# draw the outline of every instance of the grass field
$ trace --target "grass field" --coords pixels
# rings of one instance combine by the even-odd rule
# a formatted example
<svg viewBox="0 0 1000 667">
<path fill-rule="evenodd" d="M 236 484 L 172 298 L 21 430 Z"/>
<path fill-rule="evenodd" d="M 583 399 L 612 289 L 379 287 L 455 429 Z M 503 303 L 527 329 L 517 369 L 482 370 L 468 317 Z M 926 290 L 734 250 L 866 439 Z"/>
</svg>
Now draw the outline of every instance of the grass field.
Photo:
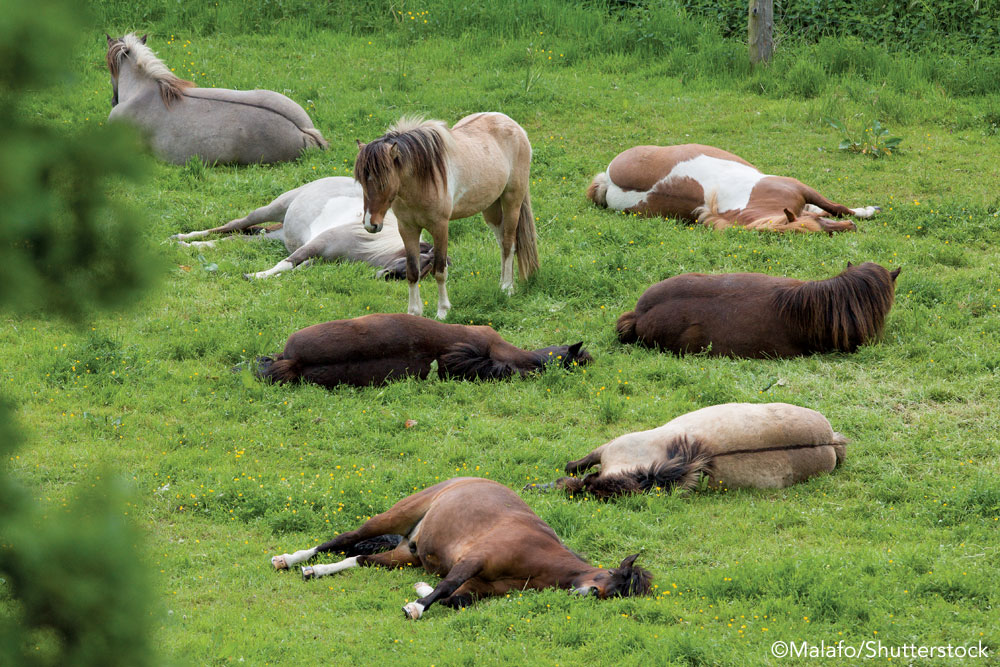
<svg viewBox="0 0 1000 667">
<path fill-rule="evenodd" d="M 164 272 L 158 286 L 132 310 L 71 327 L 42 315 L 4 320 L 0 340 L 7 357 L 0 379 L 31 439 L 10 462 L 17 475 L 53 511 L 97 475 L 120 474 L 135 490 L 126 515 L 147 531 L 146 560 L 157 581 L 155 644 L 166 662 L 185 664 L 270 664 L 396 662 L 403 664 L 765 664 L 779 662 L 769 650 L 774 641 L 1000 646 L 1000 547 L 1000 315 L 1000 194 L 1000 97 L 995 90 L 967 97 L 938 77 L 933 58 L 895 60 L 859 75 L 848 65 L 830 83 L 818 76 L 836 57 L 803 47 L 767 74 L 725 70 L 734 52 L 698 51 L 696 66 L 622 51 L 595 54 L 541 25 L 533 36 L 438 35 L 419 20 L 384 37 L 326 32 L 243 35 L 152 34 L 149 43 L 175 72 L 204 86 L 278 89 L 306 107 L 332 147 L 283 166 L 241 168 L 153 165 L 146 185 L 115 188 L 138 213 Z M 406 285 L 376 281 L 367 265 L 321 264 L 264 282 L 244 282 L 240 274 L 269 267 L 286 255 L 280 244 L 232 242 L 201 252 L 167 243 L 170 234 L 225 222 L 314 177 L 350 174 L 358 140 L 376 138 L 401 114 L 419 113 L 451 122 L 480 109 L 504 111 L 525 126 L 534 147 L 532 198 L 539 231 L 540 272 L 508 298 L 499 291 L 499 250 L 479 216 L 451 225 L 450 322 L 489 324 L 521 348 L 585 340 L 596 362 L 585 369 L 504 383 L 405 382 L 363 390 L 265 386 L 228 370 L 239 361 L 278 351 L 292 330 L 330 319 L 405 310 Z M 399 610 L 423 572 L 356 570 L 312 583 L 271 569 L 268 556 L 313 545 L 349 528 L 415 490 L 456 475 L 482 475 L 514 487 L 554 477 L 566 461 L 623 432 L 651 428 L 692 409 L 728 401 L 785 401 L 817 409 L 852 440 L 844 467 L 787 490 L 640 496 L 606 503 L 548 495 L 524 497 L 571 547 L 606 567 L 639 550 L 658 587 L 651 598 L 597 602 L 554 591 L 509 595 L 460 612 L 434 606 L 419 622 L 405 622 Z M 679 358 L 617 344 L 612 324 L 649 284 L 680 272 L 750 271 L 818 280 L 837 274 L 849 260 L 903 268 L 884 340 L 857 353 L 778 361 Z M 703 142 L 732 150 L 769 173 L 795 176 L 846 206 L 881 205 L 884 211 L 853 234 L 784 236 L 711 231 L 670 221 L 631 218 L 592 207 L 582 196 L 591 176 L 629 145 Z M 76 75 L 63 94 L 30 99 L 31 112 L 67 129 L 104 122 L 111 100 L 102 38 L 94 34 L 70 65 Z M 860 135 L 877 119 L 903 139 L 901 152 L 879 160 L 836 150 L 841 137 L 824 119 L 839 119 Z M 422 287 L 433 313 L 433 281 Z M 843 47 L 867 54 L 855 40 Z"/>
</svg>

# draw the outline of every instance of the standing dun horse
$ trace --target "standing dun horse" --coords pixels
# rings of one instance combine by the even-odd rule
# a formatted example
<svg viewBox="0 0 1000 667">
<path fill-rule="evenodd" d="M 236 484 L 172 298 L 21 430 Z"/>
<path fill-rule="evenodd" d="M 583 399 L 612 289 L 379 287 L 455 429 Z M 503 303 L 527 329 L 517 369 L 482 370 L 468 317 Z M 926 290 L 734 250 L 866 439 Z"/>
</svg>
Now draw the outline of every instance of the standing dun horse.
<svg viewBox="0 0 1000 667">
<path fill-rule="evenodd" d="M 882 335 L 885 318 L 893 305 L 898 268 L 890 272 L 878 264 L 867 262 L 856 266 L 849 263 L 841 274 L 826 280 L 809 282 L 754 273 L 710 275 L 691 273 L 672 277 L 650 287 L 640 297 L 635 309 L 622 314 L 616 325 L 619 340 L 623 343 L 636 343 L 679 354 L 703 352 L 716 356 L 749 357 L 791 357 L 820 352 L 851 352 Z"/>
<path fill-rule="evenodd" d="M 407 255 L 406 269 L 409 286 L 408 314 L 421 315 L 424 307 L 419 292 L 419 274 L 417 262 L 421 229 L 428 229 L 436 249 L 433 271 L 438 287 L 437 318 L 445 319 L 451 307 L 446 288 L 449 221 L 471 216 L 481 211 L 486 222 L 495 233 L 502 254 L 500 288 L 509 295 L 514 289 L 513 258 L 516 253 L 521 279 L 528 278 L 538 267 L 535 224 L 529 198 L 529 176 L 531 148 L 526 132 L 513 120 L 501 113 L 479 113 L 464 117 L 450 131 L 443 122 L 403 118 L 381 137 L 359 147 L 354 174 L 364 190 L 364 228 L 373 233 L 380 231 L 389 208 L 396 214 Z"/>
<path fill-rule="evenodd" d="M 570 493 L 583 493 L 603 498 L 658 489 L 669 491 L 673 488 L 692 489 L 698 486 L 702 476 L 707 477 L 707 488 L 783 488 L 831 471 L 844 460 L 847 438 L 833 430 L 827 419 L 820 413 L 810 409 L 783 403 L 760 404 L 730 403 L 703 408 L 680 416 L 655 429 L 623 435 L 595 449 L 582 459 L 568 462 L 565 468 L 567 475 L 578 475 L 599 464 L 600 471 L 584 477 L 563 477 L 552 483 L 525 488 L 561 488 Z"/>
<path fill-rule="evenodd" d="M 698 222 L 717 230 L 737 225 L 756 230 L 807 232 L 826 232 L 855 231 L 854 221 L 827 219 L 824 212 L 839 218 L 851 217 L 868 218 L 880 209 L 874 206 L 852 209 L 833 202 L 794 178 L 766 175 L 738 156 L 717 148 L 695 144 L 669 146 L 637 146 L 622 152 L 612 160 L 606 171 L 595 175 L 586 195 L 598 205 L 646 216 L 672 217 Z"/>
<path fill-rule="evenodd" d="M 468 607 L 475 599 L 528 589 L 563 588 L 580 595 L 595 595 L 601 599 L 618 596 L 646 595 L 650 591 L 652 575 L 634 564 L 638 554 L 625 558 L 618 568 L 604 569 L 592 566 L 564 545 L 550 526 L 540 519 L 518 495 L 500 483 L 478 478 L 452 478 L 403 499 L 385 512 L 317 547 L 271 558 L 275 569 L 285 569 L 325 552 L 345 552 L 348 557 L 336 563 L 301 568 L 304 580 L 330 575 L 357 566 L 420 567 L 443 578 L 435 588 L 421 581 L 414 586 L 420 598 L 402 607 L 407 619 L 417 619 L 435 602 L 454 608 Z M 371 540 L 389 535 L 402 537 L 391 551 L 369 555 Z"/>
<path fill-rule="evenodd" d="M 208 163 L 266 163 L 296 159 L 304 149 L 311 147 L 327 148 L 327 144 L 303 108 L 282 94 L 266 90 L 241 91 L 199 87 L 174 75 L 146 44 L 146 35 L 140 38 L 131 33 L 119 38 L 107 37 L 107 65 L 111 75 L 113 91 L 112 106 L 109 121 L 127 121 L 140 129 L 157 155 L 169 162 L 180 164 L 195 156 Z"/>
<path fill-rule="evenodd" d="M 592 359 L 581 342 L 568 346 L 552 346 L 532 351 L 523 350 L 507 342 L 492 327 L 442 323 L 406 314 L 372 314 L 352 319 L 332 321 L 307 327 L 290 335 L 281 354 L 274 358 L 262 357 L 257 360 L 257 377 L 278 382 L 306 381 L 330 388 L 340 385 L 367 386 L 411 376 L 426 379 L 436 361 L 439 377 L 472 380 L 497 380 L 544 370 L 552 363 L 568 368 L 589 363 Z"/>
<path fill-rule="evenodd" d="M 270 203 L 224 225 L 210 229 L 178 234 L 171 237 L 183 245 L 213 247 L 215 241 L 192 241 L 213 234 L 231 234 L 223 238 L 235 238 L 234 234 L 259 232 L 255 238 L 280 239 L 291 254 L 270 269 L 244 275 L 248 278 L 265 278 L 309 264 L 316 257 L 328 260 L 362 261 L 379 269 L 379 277 L 399 279 L 405 276 L 405 251 L 398 233 L 395 216 L 389 213 L 384 220 L 386 232 L 376 236 L 366 233 L 360 224 L 363 213 L 362 187 L 352 178 L 328 176 L 284 193 Z M 434 250 L 429 244 L 421 243 L 420 270 L 422 277 L 430 270 Z M 265 229 L 257 227 L 268 222 L 281 223 Z"/>
</svg>

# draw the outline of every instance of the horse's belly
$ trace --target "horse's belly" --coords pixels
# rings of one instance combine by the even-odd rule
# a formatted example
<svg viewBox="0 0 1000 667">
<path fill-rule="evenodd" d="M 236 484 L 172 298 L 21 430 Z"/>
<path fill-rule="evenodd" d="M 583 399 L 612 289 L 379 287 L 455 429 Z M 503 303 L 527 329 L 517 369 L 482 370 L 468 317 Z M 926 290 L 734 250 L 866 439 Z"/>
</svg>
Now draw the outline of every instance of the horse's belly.
<svg viewBox="0 0 1000 667">
<path fill-rule="evenodd" d="M 340 363 L 321 364 L 308 367 L 302 371 L 301 376 L 304 380 L 327 387 L 333 387 L 344 384 L 359 387 L 371 386 L 415 375 L 421 379 L 426 379 L 430 369 L 430 360 L 425 358 L 395 357 L 384 357 L 375 359 L 345 361 Z"/>
</svg>

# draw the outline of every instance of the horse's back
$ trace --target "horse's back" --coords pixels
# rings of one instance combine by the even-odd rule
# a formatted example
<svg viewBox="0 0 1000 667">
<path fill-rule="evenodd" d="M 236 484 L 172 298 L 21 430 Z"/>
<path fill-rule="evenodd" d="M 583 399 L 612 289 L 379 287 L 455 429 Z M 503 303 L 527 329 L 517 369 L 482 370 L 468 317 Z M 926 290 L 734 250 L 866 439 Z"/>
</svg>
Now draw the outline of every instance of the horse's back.
<svg viewBox="0 0 1000 667">
<path fill-rule="evenodd" d="M 794 353 L 795 347 L 771 303 L 776 289 L 783 284 L 794 284 L 799 281 L 760 274 L 744 273 L 713 275 L 691 273 L 672 277 L 650 287 L 638 300 L 634 313 L 633 337 L 643 344 L 681 354 L 697 352 L 711 348 L 711 354 L 745 357 L 784 356 Z"/>
<path fill-rule="evenodd" d="M 702 156 L 738 163 L 752 168 L 753 166 L 735 154 L 711 146 L 695 144 L 665 146 L 643 145 L 630 148 L 617 155 L 608 166 L 607 172 L 612 182 L 622 190 L 649 191 L 660 181 L 668 176 L 678 164 Z"/>
</svg>

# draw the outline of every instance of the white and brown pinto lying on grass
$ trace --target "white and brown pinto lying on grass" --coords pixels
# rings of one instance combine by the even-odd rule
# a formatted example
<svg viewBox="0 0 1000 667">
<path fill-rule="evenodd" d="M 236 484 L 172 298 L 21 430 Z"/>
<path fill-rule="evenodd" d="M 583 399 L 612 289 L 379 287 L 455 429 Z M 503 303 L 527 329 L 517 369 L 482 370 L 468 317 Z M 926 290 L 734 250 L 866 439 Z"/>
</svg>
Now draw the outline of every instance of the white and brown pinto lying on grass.
<svg viewBox="0 0 1000 667">
<path fill-rule="evenodd" d="M 506 341 L 491 327 L 443 323 L 407 314 L 372 314 L 352 319 L 338 320 L 310 326 L 292 334 L 278 357 L 258 357 L 256 375 L 263 379 L 278 382 L 306 381 L 330 388 L 343 384 L 364 387 L 410 376 L 425 379 L 436 362 L 439 377 L 471 380 L 497 380 L 544 371 L 550 364 L 570 368 L 590 362 L 592 358 L 580 342 L 572 345 L 551 346 L 532 351 L 520 349 Z"/>
<path fill-rule="evenodd" d="M 193 156 L 208 163 L 235 164 L 268 163 L 295 159 L 308 147 L 327 148 L 327 143 L 302 107 L 284 95 L 270 90 L 243 91 L 198 87 L 192 82 L 178 78 L 146 45 L 146 35 L 140 38 L 131 33 L 119 38 L 107 37 L 106 62 L 111 75 L 113 91 L 110 121 L 126 121 L 138 127 L 157 155 L 168 162 L 183 164 Z"/>
<path fill-rule="evenodd" d="M 583 493 L 603 498 L 658 489 L 696 489 L 705 475 L 708 488 L 784 488 L 820 474 L 831 472 L 844 458 L 847 439 L 833 430 L 827 419 L 815 410 L 783 403 L 760 404 L 730 403 L 703 408 L 680 416 L 655 429 L 623 435 L 595 449 L 583 458 L 566 464 L 567 475 L 578 475 L 599 464 L 601 471 L 583 477 L 564 477 L 536 488 L 561 488 L 570 493 Z"/>
<path fill-rule="evenodd" d="M 810 187 L 793 178 L 767 175 L 736 155 L 714 147 L 696 144 L 670 146 L 639 146 L 626 150 L 613 159 L 606 171 L 595 175 L 586 195 L 598 205 L 642 215 L 678 218 L 701 223 L 713 229 L 741 226 L 755 230 L 807 232 L 824 232 L 855 231 L 854 221 L 827 218 L 822 216 L 869 218 L 879 209 L 873 206 L 852 209 L 829 200 Z"/>
<path fill-rule="evenodd" d="M 196 241 L 192 240 L 215 234 L 256 234 L 255 238 L 280 239 L 291 254 L 266 271 L 244 274 L 248 278 L 267 278 L 311 263 L 313 259 L 361 261 L 380 269 L 378 276 L 395 279 L 405 278 L 405 249 L 398 231 L 396 217 L 389 211 L 384 220 L 385 233 L 378 235 L 369 234 L 362 228 L 363 202 L 361 186 L 351 177 L 330 177 L 317 180 L 284 193 L 268 204 L 218 227 L 171 236 L 184 246 L 213 247 L 216 241 Z M 421 277 L 430 270 L 433 260 L 433 246 L 421 242 L 419 260 Z M 280 223 L 264 228 L 259 226 L 269 222 Z"/>
<path fill-rule="evenodd" d="M 444 578 L 434 588 L 421 581 L 414 586 L 420 598 L 402 607 L 407 618 L 418 619 L 434 601 L 453 608 L 464 608 L 477 599 L 527 589 L 564 588 L 581 595 L 595 595 L 601 599 L 618 596 L 648 595 L 652 574 L 633 564 L 638 554 L 625 558 L 617 569 L 595 568 L 563 544 L 553 530 L 515 493 L 499 483 L 479 478 L 456 478 L 440 483 L 401 500 L 385 512 L 317 547 L 271 558 L 273 567 L 284 570 L 324 552 L 345 553 L 348 557 L 334 564 L 319 564 L 302 568 L 303 579 L 322 577 L 358 566 L 419 567 Z M 395 545 L 391 550 L 373 554 L 373 550 L 386 545 Z"/>
</svg>

